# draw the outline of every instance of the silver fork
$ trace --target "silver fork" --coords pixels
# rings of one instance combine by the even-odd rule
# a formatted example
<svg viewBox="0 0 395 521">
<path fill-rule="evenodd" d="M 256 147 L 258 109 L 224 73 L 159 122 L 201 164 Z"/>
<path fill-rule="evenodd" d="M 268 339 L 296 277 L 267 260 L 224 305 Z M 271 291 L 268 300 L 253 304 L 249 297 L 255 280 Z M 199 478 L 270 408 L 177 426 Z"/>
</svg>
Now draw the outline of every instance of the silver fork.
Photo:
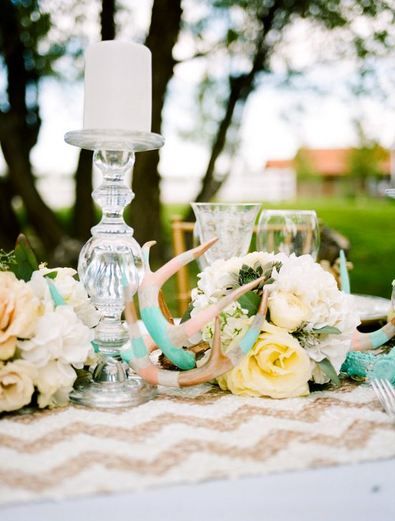
<svg viewBox="0 0 395 521">
<path fill-rule="evenodd" d="M 376 394 L 386 413 L 395 421 L 395 389 L 392 385 L 389 380 L 385 379 L 374 379 L 370 382 Z"/>
</svg>

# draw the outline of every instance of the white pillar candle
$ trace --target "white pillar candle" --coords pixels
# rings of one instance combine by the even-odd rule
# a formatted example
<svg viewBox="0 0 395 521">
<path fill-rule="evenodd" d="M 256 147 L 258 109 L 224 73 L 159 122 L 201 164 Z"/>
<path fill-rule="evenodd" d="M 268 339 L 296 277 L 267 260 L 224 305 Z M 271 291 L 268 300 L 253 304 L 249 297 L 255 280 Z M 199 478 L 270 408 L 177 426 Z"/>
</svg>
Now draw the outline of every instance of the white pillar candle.
<svg viewBox="0 0 395 521">
<path fill-rule="evenodd" d="M 89 129 L 137 131 L 151 132 L 151 102 L 152 96 L 151 73 L 151 52 L 147 47 L 135 43 L 112 40 L 97 43 L 90 46 L 87 50 L 85 56 L 84 128 Z"/>
</svg>

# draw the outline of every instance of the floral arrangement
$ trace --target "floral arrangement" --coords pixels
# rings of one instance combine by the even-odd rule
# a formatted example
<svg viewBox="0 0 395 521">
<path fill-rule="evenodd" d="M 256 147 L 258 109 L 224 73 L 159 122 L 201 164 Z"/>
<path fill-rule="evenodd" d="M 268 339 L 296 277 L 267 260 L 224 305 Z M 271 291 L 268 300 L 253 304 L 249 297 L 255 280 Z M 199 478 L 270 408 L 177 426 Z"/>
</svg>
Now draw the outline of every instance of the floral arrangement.
<svg viewBox="0 0 395 521">
<path fill-rule="evenodd" d="M 89 364 L 93 354 L 92 341 L 94 336 L 92 328 L 97 324 L 99 317 L 82 284 L 76 280 L 76 271 L 70 268 L 48 269 L 44 264 L 38 265 L 33 253 L 24 237 L 19 237 L 15 251 L 9 254 L 0 251 L 0 411 L 14 411 L 32 403 L 37 404 L 40 408 L 58 406 L 66 403 L 79 369 Z"/>
<path fill-rule="evenodd" d="M 199 274 L 197 287 L 192 291 L 191 316 L 219 299 L 236 287 L 261 277 L 266 277 L 258 289 L 245 295 L 226 309 L 220 316 L 222 348 L 225 353 L 232 339 L 245 333 L 258 309 L 264 287 L 269 289 L 268 312 L 265 324 L 258 339 L 249 353 L 238 365 L 217 380 L 220 387 L 235 394 L 279 398 L 309 395 L 309 382 L 320 384 L 331 382 L 338 383 L 340 369 L 350 348 L 352 334 L 359 323 L 359 316 L 353 309 L 351 299 L 338 289 L 335 279 L 308 255 L 301 256 L 255 252 L 242 257 L 216 261 Z M 210 323 L 203 330 L 201 338 L 209 344 L 213 341 L 214 324 Z"/>
</svg>

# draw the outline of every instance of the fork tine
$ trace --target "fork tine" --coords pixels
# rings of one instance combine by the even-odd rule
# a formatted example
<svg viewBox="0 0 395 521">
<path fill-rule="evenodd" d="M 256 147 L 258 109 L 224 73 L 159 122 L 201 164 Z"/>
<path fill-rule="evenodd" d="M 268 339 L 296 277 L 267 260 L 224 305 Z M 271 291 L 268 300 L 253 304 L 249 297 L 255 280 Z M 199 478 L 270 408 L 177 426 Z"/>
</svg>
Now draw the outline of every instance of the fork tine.
<svg viewBox="0 0 395 521">
<path fill-rule="evenodd" d="M 387 398 L 386 394 L 384 394 L 383 388 L 380 380 L 376 379 L 371 380 L 371 384 L 381 404 L 385 411 L 388 415 L 391 415 L 391 412 L 390 407 Z"/>
<path fill-rule="evenodd" d="M 392 414 L 395 414 L 395 389 L 387 379 L 386 379 L 381 380 L 381 381 L 383 389 L 389 403 Z"/>
</svg>

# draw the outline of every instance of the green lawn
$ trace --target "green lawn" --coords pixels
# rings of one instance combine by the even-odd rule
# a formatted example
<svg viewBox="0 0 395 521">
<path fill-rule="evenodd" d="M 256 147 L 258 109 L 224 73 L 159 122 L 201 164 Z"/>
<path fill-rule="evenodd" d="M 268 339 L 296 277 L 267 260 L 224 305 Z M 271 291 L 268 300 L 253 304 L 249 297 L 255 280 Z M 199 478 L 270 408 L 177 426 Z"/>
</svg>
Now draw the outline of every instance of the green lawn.
<svg viewBox="0 0 395 521">
<path fill-rule="evenodd" d="M 265 208 L 315 209 L 319 218 L 328 226 L 334 228 L 349 238 L 351 242 L 351 247 L 349 258 L 353 263 L 354 267 L 351 273 L 351 286 L 353 292 L 389 297 L 391 293 L 391 283 L 395 276 L 395 200 L 383 199 L 359 198 L 361 199 L 326 199 L 304 200 L 279 205 L 263 204 Z M 163 212 L 163 216 L 166 228 L 170 233 L 170 216 L 176 214 L 181 214 L 187 206 L 177 205 L 166 205 Z M 173 302 L 174 286 L 172 283 L 166 293 Z"/>
</svg>

